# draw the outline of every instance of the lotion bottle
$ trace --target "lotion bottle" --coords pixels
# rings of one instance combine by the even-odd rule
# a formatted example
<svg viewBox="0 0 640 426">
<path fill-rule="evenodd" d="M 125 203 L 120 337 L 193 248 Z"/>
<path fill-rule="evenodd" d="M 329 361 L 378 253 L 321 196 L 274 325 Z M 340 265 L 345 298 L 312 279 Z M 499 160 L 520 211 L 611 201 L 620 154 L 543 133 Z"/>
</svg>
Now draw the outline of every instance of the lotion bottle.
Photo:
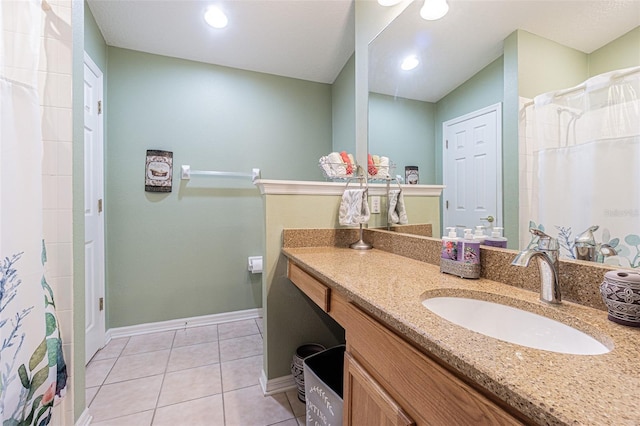
<svg viewBox="0 0 640 426">
<path fill-rule="evenodd" d="M 488 246 L 503 248 L 507 248 L 507 238 L 502 236 L 503 228 L 501 227 L 495 227 L 492 231 L 491 237 L 487 237 L 484 244 Z"/>
<path fill-rule="evenodd" d="M 458 261 L 464 263 L 476 264 L 480 263 L 480 242 L 474 239 L 471 229 L 465 229 L 464 238 L 458 242 Z"/>
<path fill-rule="evenodd" d="M 485 241 L 487 237 L 488 236 L 484 234 L 484 226 L 480 225 L 475 227 L 475 232 L 472 238 L 474 240 L 480 243 L 481 244 L 485 244 Z"/>
<path fill-rule="evenodd" d="M 453 260 L 457 260 L 458 246 L 459 239 L 457 236 L 456 227 L 447 227 L 448 235 L 442 238 L 441 258 L 446 259 Z"/>
</svg>

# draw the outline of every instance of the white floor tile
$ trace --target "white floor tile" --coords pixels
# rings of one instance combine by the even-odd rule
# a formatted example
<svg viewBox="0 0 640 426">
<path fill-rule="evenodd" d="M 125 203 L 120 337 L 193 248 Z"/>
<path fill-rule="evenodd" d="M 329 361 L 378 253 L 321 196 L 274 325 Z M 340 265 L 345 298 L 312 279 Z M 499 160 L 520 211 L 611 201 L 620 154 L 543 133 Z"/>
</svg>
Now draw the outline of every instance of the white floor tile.
<svg viewBox="0 0 640 426">
<path fill-rule="evenodd" d="M 85 395 L 93 419 L 92 426 L 253 426 L 299 426 L 305 424 L 305 404 L 299 401 L 295 390 L 265 397 L 258 383 L 263 366 L 263 318 L 207 326 L 115 339 L 97 353 L 87 367 Z"/>
<path fill-rule="evenodd" d="M 167 349 L 172 347 L 175 331 L 167 331 L 165 332 L 155 333 L 131 337 L 123 350 L 122 355 L 130 355 Z"/>
<path fill-rule="evenodd" d="M 222 384 L 220 370 L 220 364 L 213 364 L 207 366 L 167 373 L 163 383 L 158 404 L 159 407 L 170 405 L 222 393 Z"/>
<path fill-rule="evenodd" d="M 122 351 L 128 342 L 130 338 L 124 338 L 112 339 L 104 348 L 100 349 L 92 359 L 92 361 L 101 360 L 112 358 L 116 358 L 121 355 Z"/>
<path fill-rule="evenodd" d="M 105 383 L 109 384 L 137 378 L 146 377 L 164 373 L 166 369 L 169 356 L 170 350 L 164 350 L 160 351 L 150 352 L 127 356 L 121 356 L 114 365 L 106 379 Z"/>
<path fill-rule="evenodd" d="M 85 389 L 85 402 L 87 406 L 90 405 L 100 388 L 98 387 L 88 387 L 86 388 Z"/>
<path fill-rule="evenodd" d="M 218 325 L 212 325 L 210 326 L 206 326 L 183 329 L 176 331 L 173 347 L 179 347 L 210 342 L 216 342 L 218 339 Z"/>
<path fill-rule="evenodd" d="M 152 426 L 175 426 L 179 425 L 200 426 L 211 426 L 224 425 L 224 413 L 222 395 L 219 394 L 208 397 L 163 407 L 157 409 Z"/>
<path fill-rule="evenodd" d="M 219 351 L 217 342 L 200 344 L 172 349 L 167 370 L 169 372 L 193 368 L 216 363 L 219 363 Z"/>
<path fill-rule="evenodd" d="M 259 380 L 263 367 L 263 356 L 261 355 L 224 362 L 221 364 L 222 374 L 222 380 L 223 388 L 225 392 L 245 387 L 252 386 L 259 384 Z"/>
<path fill-rule="evenodd" d="M 143 412 L 125 416 L 119 417 L 109 420 L 98 422 L 92 422 L 90 426 L 150 426 L 154 415 L 154 410 L 151 410 Z"/>
<path fill-rule="evenodd" d="M 87 366 L 85 372 L 85 387 L 94 387 L 102 385 L 116 362 L 118 358 L 110 358 L 112 359 L 96 360 L 92 360 Z"/>
<path fill-rule="evenodd" d="M 219 340 L 222 340 L 241 337 L 260 333 L 257 325 L 255 319 L 249 320 L 235 321 L 233 322 L 225 323 L 218 325 Z"/>
<path fill-rule="evenodd" d="M 97 422 L 154 409 L 157 402 L 163 378 L 163 374 L 155 376 L 138 379 L 112 384 L 103 385 L 98 392 L 91 405 L 89 411 L 95 422 Z"/>
<path fill-rule="evenodd" d="M 226 426 L 264 426 L 273 424 L 295 418 L 286 397 L 284 393 L 271 396 L 264 396 L 259 385 L 223 393 L 224 402 Z"/>
<path fill-rule="evenodd" d="M 220 358 L 222 362 L 258 355 L 263 353 L 263 344 L 262 337 L 258 334 L 255 335 L 247 336 L 220 341 Z"/>
</svg>

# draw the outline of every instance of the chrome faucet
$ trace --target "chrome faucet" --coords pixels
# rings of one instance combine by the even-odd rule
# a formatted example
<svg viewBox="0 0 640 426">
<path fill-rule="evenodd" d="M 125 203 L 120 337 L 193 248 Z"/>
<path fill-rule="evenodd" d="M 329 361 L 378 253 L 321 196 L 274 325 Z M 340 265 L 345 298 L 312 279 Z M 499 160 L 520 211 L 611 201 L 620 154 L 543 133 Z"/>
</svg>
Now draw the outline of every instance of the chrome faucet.
<svg viewBox="0 0 640 426">
<path fill-rule="evenodd" d="M 582 233 L 576 237 L 574 246 L 575 250 L 576 259 L 603 263 L 606 258 L 610 256 L 614 256 L 618 254 L 616 249 L 607 243 L 597 243 L 593 234 L 599 228 L 598 224 L 590 227 Z"/>
<path fill-rule="evenodd" d="M 574 247 L 575 249 L 576 259 L 581 260 L 593 261 L 594 263 L 597 259 L 597 251 L 596 253 L 597 244 L 593 233 L 599 228 L 598 224 L 590 227 L 583 232 L 575 238 L 575 242 Z"/>
<path fill-rule="evenodd" d="M 558 265 L 559 245 L 558 240 L 535 228 L 530 228 L 530 232 L 539 237 L 537 248 L 522 251 L 512 260 L 512 265 L 524 267 L 528 266 L 531 259 L 535 257 L 538 263 L 541 281 L 540 298 L 542 301 L 553 304 L 557 304 L 561 303 L 561 294 L 558 276 Z"/>
</svg>

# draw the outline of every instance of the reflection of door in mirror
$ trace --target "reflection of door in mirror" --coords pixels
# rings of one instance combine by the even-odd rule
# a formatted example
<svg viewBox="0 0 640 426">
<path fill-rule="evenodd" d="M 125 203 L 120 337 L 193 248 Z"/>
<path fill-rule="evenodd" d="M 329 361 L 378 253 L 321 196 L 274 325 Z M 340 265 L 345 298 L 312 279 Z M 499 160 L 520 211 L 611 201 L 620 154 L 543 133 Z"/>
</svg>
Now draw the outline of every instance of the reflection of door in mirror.
<svg viewBox="0 0 640 426">
<path fill-rule="evenodd" d="M 501 104 L 496 104 L 445 122 L 444 127 L 445 148 L 443 152 L 444 195 L 443 222 L 446 227 L 473 228 L 479 225 L 488 225 L 482 221 L 491 216 L 498 219 L 492 226 L 502 226 L 501 131 Z"/>
</svg>

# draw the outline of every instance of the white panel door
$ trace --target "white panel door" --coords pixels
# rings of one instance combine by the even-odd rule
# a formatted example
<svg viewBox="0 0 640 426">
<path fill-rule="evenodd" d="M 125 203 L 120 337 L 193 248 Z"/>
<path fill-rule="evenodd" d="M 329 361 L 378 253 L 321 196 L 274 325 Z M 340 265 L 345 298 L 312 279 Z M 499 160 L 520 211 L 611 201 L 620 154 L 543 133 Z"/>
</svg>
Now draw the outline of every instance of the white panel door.
<svg viewBox="0 0 640 426">
<path fill-rule="evenodd" d="M 485 220 L 490 216 L 494 219 L 490 226 L 502 226 L 501 133 L 501 104 L 497 104 L 443 123 L 444 146 L 443 153 L 443 183 L 445 187 L 443 194 L 443 227 L 472 228 L 482 224 L 486 226 L 489 222 Z"/>
<path fill-rule="evenodd" d="M 104 278 L 105 274 L 104 259 L 104 224 L 103 203 L 103 117 L 102 112 L 103 80 L 102 73 L 85 52 L 84 71 L 84 202 L 85 226 L 85 363 L 88 363 L 93 356 L 105 343 Z"/>
</svg>

